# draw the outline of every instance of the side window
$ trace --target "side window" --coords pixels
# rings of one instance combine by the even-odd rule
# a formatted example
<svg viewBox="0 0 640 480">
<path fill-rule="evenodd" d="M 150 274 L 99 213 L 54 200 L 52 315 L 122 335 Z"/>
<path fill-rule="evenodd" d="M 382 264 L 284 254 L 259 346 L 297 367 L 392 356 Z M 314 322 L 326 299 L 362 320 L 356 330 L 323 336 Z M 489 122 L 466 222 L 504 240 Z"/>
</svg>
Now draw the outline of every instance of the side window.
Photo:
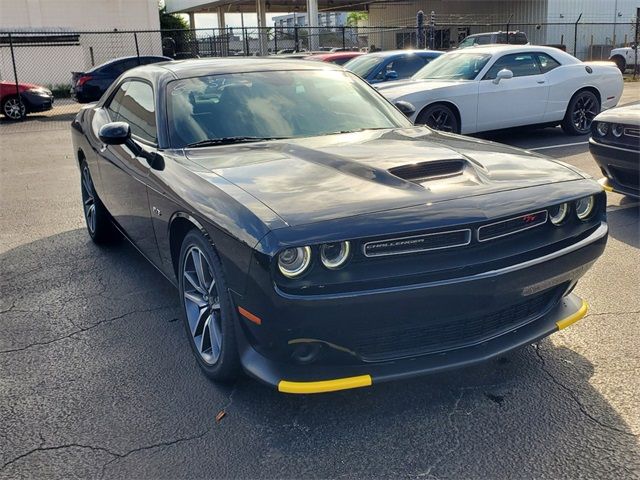
<svg viewBox="0 0 640 480">
<path fill-rule="evenodd" d="M 561 65 L 557 61 L 548 55 L 543 53 L 538 53 L 537 56 L 542 72 L 546 73 L 556 68 Z"/>
<path fill-rule="evenodd" d="M 113 64 L 110 70 L 116 76 L 120 75 L 126 71 L 137 66 L 138 66 L 138 62 L 137 58 L 133 58 L 118 62 Z"/>
<path fill-rule="evenodd" d="M 109 114 L 111 121 L 118 121 L 118 112 L 127 88 L 128 88 L 130 82 L 124 82 L 118 89 L 115 94 L 111 99 L 108 104 L 106 108 Z"/>
<path fill-rule="evenodd" d="M 399 79 L 407 78 L 411 76 L 426 64 L 424 59 L 416 55 L 407 55 L 395 60 L 391 69 L 396 71 Z"/>
<path fill-rule="evenodd" d="M 535 54 L 525 53 L 518 54 L 514 54 L 506 55 L 498 59 L 485 75 L 484 80 L 490 80 L 495 79 L 498 72 L 503 69 L 507 69 L 512 71 L 514 77 L 518 77 L 536 75 L 540 75 L 541 71 L 538 65 Z"/>
<path fill-rule="evenodd" d="M 157 139 L 157 135 L 155 115 L 155 107 L 152 87 L 147 83 L 140 81 L 133 80 L 125 83 L 129 85 L 124 92 L 118 112 L 118 121 L 124 121 L 129 123 L 132 134 L 137 136 L 144 140 L 155 143 Z"/>
<path fill-rule="evenodd" d="M 492 36 L 490 35 L 485 35 L 483 36 L 479 36 L 475 38 L 475 44 L 480 45 L 488 45 L 492 43 Z"/>
</svg>

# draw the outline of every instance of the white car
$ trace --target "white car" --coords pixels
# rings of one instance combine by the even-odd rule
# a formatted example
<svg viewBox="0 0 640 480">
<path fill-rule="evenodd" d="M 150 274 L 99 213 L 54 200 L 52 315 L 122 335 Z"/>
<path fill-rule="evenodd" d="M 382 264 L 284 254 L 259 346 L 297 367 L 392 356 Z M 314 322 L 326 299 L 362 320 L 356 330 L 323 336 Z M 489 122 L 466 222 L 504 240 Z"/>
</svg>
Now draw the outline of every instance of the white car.
<svg viewBox="0 0 640 480">
<path fill-rule="evenodd" d="M 611 50 L 610 56 L 609 60 L 614 62 L 617 65 L 621 72 L 623 72 L 628 68 L 634 67 L 636 64 L 636 56 L 637 46 L 633 45 L 634 46 L 628 47 L 616 48 Z M 637 55 L 640 60 L 640 52 L 638 52 Z"/>
<path fill-rule="evenodd" d="M 432 61 L 414 75 L 411 79 L 384 83 L 375 87 L 392 102 L 409 102 L 416 111 L 401 103 L 400 107 L 415 124 L 424 124 L 435 129 L 464 134 L 528 125 L 561 125 L 566 133 L 576 135 L 589 134 L 592 120 L 600 111 L 616 106 L 622 94 L 623 82 L 621 72 L 610 62 L 583 62 L 557 48 L 538 46 L 493 45 L 482 47 L 475 47 L 449 52 Z"/>
</svg>

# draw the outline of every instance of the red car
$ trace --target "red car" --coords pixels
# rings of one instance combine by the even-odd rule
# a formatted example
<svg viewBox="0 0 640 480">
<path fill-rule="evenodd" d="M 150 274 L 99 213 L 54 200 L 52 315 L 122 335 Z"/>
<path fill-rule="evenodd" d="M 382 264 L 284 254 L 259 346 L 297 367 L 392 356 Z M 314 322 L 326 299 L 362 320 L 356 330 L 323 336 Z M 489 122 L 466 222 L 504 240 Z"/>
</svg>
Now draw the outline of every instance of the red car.
<svg viewBox="0 0 640 480">
<path fill-rule="evenodd" d="M 48 89 L 38 85 L 26 83 L 18 83 L 16 89 L 16 82 L 0 81 L 0 106 L 2 110 L 2 114 L 10 120 L 22 120 L 28 113 L 45 111 L 52 109 L 54 100 L 52 92 Z"/>
<path fill-rule="evenodd" d="M 355 51 L 346 51 L 342 52 L 331 53 L 310 55 L 310 56 L 304 58 L 307 60 L 312 60 L 325 62 L 332 63 L 339 65 L 343 65 L 348 61 L 358 56 L 363 55 L 363 53 Z"/>
</svg>

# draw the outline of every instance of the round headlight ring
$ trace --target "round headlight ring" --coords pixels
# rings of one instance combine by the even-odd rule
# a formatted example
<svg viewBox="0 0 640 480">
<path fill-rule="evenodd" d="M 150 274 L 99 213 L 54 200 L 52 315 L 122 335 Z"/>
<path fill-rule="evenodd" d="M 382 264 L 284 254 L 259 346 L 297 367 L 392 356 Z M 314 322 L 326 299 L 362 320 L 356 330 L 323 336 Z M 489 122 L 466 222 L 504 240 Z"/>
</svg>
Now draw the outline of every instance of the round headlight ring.
<svg viewBox="0 0 640 480">
<path fill-rule="evenodd" d="M 594 196 L 587 196 L 589 197 L 584 197 L 576 201 L 575 204 L 576 214 L 579 219 L 583 221 L 587 220 L 593 212 L 595 205 L 595 200 Z"/>
<path fill-rule="evenodd" d="M 607 135 L 609 128 L 609 124 L 605 122 L 598 122 L 596 128 L 597 134 L 603 137 Z"/>
<path fill-rule="evenodd" d="M 614 124 L 612 128 L 612 133 L 616 138 L 620 138 L 623 134 L 623 129 L 624 131 L 623 125 L 618 124 Z"/>
<path fill-rule="evenodd" d="M 566 202 L 553 207 L 549 209 L 549 216 L 550 220 L 553 225 L 558 226 L 564 222 L 567 216 L 569 210 L 569 206 Z"/>
<path fill-rule="evenodd" d="M 288 278 L 294 278 L 299 276 L 305 272 L 311 263 L 311 247 L 306 246 L 302 247 L 287 248 L 278 254 L 278 268 L 283 275 Z"/>
<path fill-rule="evenodd" d="M 343 241 L 327 244 L 323 244 L 320 249 L 320 258 L 323 265 L 327 268 L 333 270 L 343 267 L 349 259 L 351 250 L 350 241 Z"/>
</svg>

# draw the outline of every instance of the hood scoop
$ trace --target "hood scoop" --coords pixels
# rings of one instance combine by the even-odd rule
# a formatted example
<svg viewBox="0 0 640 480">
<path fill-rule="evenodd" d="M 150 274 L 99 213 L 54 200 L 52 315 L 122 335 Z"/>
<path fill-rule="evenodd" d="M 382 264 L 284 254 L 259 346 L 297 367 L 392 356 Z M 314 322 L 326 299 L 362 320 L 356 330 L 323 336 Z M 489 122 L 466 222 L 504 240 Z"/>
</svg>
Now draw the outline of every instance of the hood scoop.
<svg viewBox="0 0 640 480">
<path fill-rule="evenodd" d="M 408 181 L 418 183 L 429 180 L 453 176 L 462 174 L 465 166 L 465 161 L 460 159 L 447 160 L 429 161 L 420 163 L 404 165 L 392 168 L 387 171 L 393 175 Z"/>
</svg>

